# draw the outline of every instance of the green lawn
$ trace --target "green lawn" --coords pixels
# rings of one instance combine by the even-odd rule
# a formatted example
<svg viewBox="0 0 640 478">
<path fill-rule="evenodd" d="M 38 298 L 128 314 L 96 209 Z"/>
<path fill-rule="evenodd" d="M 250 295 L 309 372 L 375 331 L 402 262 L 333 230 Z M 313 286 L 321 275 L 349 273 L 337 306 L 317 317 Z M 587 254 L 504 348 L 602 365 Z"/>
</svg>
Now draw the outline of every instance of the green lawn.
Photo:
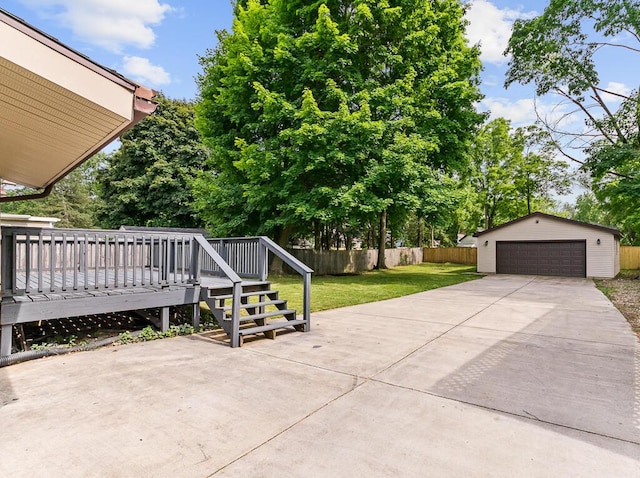
<svg viewBox="0 0 640 478">
<path fill-rule="evenodd" d="M 377 301 L 407 295 L 476 279 L 482 276 L 470 273 L 475 272 L 475 266 L 448 264 L 423 263 L 418 265 L 403 266 L 381 271 L 373 271 L 358 275 L 332 276 L 320 276 L 312 278 L 311 301 L 311 312 Z M 302 311 L 302 281 L 300 276 L 272 278 L 272 288 L 280 291 L 280 297 L 287 300 L 290 308 Z"/>
</svg>

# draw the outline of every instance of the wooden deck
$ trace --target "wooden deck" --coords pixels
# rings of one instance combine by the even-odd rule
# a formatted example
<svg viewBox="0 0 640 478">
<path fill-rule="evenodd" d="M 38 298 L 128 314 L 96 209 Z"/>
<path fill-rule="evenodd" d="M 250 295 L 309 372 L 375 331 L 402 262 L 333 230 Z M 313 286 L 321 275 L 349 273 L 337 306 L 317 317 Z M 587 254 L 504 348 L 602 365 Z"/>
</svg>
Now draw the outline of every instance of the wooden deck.
<svg viewBox="0 0 640 478">
<path fill-rule="evenodd" d="M 230 314 L 224 321 L 230 321 L 234 326 L 228 329 L 233 347 L 241 344 L 239 328 L 242 307 L 247 307 L 246 297 L 269 288 L 267 277 L 268 252 L 275 253 L 303 276 L 303 318 L 295 323 L 309 328 L 309 298 L 311 270 L 267 238 L 235 238 L 207 240 L 201 235 L 173 233 L 169 234 L 114 231 L 55 229 L 38 229 L 2 227 L 2 285 L 0 305 L 0 356 L 11 354 L 12 327 L 17 324 L 62 318 L 146 309 L 161 309 L 162 329 L 168 328 L 169 306 L 193 305 L 194 326 L 199 324 L 199 305 L 201 300 L 209 301 L 218 296 L 225 296 Z M 255 306 L 257 319 L 261 313 L 262 306 Z"/>
</svg>

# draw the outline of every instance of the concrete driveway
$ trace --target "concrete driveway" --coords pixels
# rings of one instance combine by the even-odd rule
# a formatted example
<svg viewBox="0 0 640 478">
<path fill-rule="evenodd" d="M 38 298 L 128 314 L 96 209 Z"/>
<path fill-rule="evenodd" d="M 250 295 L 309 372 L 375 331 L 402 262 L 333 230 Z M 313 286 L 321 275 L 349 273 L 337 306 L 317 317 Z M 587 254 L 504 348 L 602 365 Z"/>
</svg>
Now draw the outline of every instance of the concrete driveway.
<svg viewBox="0 0 640 478">
<path fill-rule="evenodd" d="M 515 276 L 492 276 L 475 281 L 397 299 L 313 314 L 310 334 L 291 333 L 247 344 L 241 349 L 231 349 L 203 335 L 137 344 L 38 360 L 0 369 L 0 476 L 157 477 L 507 477 L 640 477 L 640 348 L 624 318 L 589 280 Z"/>
</svg>

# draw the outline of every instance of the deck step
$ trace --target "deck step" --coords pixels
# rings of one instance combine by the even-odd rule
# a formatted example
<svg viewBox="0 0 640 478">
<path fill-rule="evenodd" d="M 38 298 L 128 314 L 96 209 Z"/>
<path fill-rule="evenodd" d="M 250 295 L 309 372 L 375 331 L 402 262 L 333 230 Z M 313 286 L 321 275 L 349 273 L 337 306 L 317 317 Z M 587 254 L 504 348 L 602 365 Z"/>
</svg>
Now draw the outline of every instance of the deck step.
<svg viewBox="0 0 640 478">
<path fill-rule="evenodd" d="M 270 301 L 258 302 L 254 303 L 240 304 L 240 309 L 244 309 L 262 307 L 270 306 L 271 305 L 276 306 L 288 303 L 286 300 L 272 300 Z M 227 311 L 231 311 L 234 306 L 226 306 L 221 309 Z"/>
<path fill-rule="evenodd" d="M 275 321 L 263 326 L 249 327 L 240 329 L 240 336 L 249 335 L 278 329 L 282 328 L 299 326 L 305 324 L 305 320 L 292 320 L 288 321 Z"/>
<path fill-rule="evenodd" d="M 257 320 L 280 316 L 295 315 L 296 311 L 289 309 L 284 309 L 286 310 L 281 310 L 243 316 L 240 317 L 240 323 L 247 322 L 253 320 Z M 232 320 L 231 317 L 225 315 L 224 320 L 229 322 Z"/>
<path fill-rule="evenodd" d="M 261 295 L 274 296 L 277 298 L 278 292 L 277 290 L 262 290 L 258 291 L 247 292 L 241 293 L 240 297 L 243 298 L 252 297 Z M 208 298 L 219 300 L 230 300 L 234 297 L 232 294 L 216 295 L 211 295 L 211 289 L 209 289 L 208 294 Z"/>
</svg>

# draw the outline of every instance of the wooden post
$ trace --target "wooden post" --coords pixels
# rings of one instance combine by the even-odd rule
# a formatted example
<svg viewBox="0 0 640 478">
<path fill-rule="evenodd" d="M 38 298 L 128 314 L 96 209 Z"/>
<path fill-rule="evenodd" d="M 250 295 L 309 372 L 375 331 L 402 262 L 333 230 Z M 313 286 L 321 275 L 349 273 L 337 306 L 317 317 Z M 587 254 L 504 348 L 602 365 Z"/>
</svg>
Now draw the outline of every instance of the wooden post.
<svg viewBox="0 0 640 478">
<path fill-rule="evenodd" d="M 2 325 L 0 328 L 0 356 L 7 356 L 11 354 L 12 340 L 12 325 Z"/>
<path fill-rule="evenodd" d="M 304 326 L 304 332 L 309 332 L 311 323 L 310 322 L 310 312 L 311 290 L 311 273 L 306 272 L 303 277 L 303 295 L 304 293 L 303 302 L 303 318 L 306 322 Z"/>
<path fill-rule="evenodd" d="M 231 343 L 231 347 L 238 347 L 242 345 L 242 339 L 239 333 L 240 327 L 240 310 L 241 300 L 242 286 L 241 281 L 233 284 L 232 303 L 232 326 Z"/>
<path fill-rule="evenodd" d="M 200 318 L 201 314 L 200 303 L 198 302 L 194 304 L 192 304 L 192 324 L 195 329 L 198 329 L 200 326 Z"/>
<path fill-rule="evenodd" d="M 161 310 L 161 331 L 163 332 L 167 332 L 169 328 L 169 316 L 170 308 L 168 307 L 162 307 Z"/>
<path fill-rule="evenodd" d="M 260 238 L 258 248 L 258 273 L 260 281 L 265 281 L 268 276 L 268 254 L 266 246 L 262 243 L 264 242 Z"/>
</svg>

